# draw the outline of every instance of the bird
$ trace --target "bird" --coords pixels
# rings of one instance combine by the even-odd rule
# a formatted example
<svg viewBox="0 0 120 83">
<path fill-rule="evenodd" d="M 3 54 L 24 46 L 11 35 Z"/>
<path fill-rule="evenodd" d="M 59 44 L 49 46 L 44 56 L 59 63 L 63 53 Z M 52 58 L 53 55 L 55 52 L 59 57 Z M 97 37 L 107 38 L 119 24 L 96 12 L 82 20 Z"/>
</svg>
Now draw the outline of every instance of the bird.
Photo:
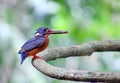
<svg viewBox="0 0 120 83">
<path fill-rule="evenodd" d="M 49 44 L 49 40 L 48 36 L 52 34 L 64 34 L 68 33 L 68 31 L 58 30 L 52 30 L 51 28 L 45 27 L 39 27 L 36 31 L 34 37 L 29 39 L 28 41 L 24 43 L 18 53 L 19 54 L 21 55 L 21 65 L 27 57 L 32 56 L 33 56 L 33 60 L 36 59 L 41 58 L 39 59 L 43 59 L 39 56 L 37 55 L 36 54 L 46 49 Z"/>
</svg>

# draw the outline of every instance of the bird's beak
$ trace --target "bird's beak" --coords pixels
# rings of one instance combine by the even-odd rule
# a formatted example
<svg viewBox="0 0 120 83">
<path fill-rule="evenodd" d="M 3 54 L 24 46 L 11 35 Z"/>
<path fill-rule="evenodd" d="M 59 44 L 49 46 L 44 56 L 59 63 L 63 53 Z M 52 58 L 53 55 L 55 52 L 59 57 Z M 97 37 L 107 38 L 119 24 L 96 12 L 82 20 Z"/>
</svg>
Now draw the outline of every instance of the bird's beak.
<svg viewBox="0 0 120 83">
<path fill-rule="evenodd" d="M 68 33 L 68 31 L 58 30 L 50 30 L 49 34 L 64 34 Z"/>
</svg>

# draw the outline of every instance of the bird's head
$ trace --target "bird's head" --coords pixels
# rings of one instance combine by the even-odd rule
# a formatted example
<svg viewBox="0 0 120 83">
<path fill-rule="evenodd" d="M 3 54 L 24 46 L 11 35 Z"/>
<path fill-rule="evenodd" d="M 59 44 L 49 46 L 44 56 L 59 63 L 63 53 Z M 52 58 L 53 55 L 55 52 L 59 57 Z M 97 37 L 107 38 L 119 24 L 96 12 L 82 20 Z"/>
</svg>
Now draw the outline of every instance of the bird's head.
<svg viewBox="0 0 120 83">
<path fill-rule="evenodd" d="M 53 30 L 49 28 L 45 27 L 39 27 L 41 28 L 37 29 L 37 33 L 36 31 L 35 36 L 47 36 L 51 34 L 62 34 L 69 33 L 67 31 L 57 30 Z"/>
</svg>

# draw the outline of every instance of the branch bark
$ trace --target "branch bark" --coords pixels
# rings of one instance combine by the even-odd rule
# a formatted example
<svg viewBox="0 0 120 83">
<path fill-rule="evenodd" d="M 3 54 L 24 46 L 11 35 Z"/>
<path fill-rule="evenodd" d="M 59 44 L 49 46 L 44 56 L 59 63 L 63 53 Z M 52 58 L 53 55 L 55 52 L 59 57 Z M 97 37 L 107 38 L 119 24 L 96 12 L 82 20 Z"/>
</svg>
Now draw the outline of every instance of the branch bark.
<svg viewBox="0 0 120 83">
<path fill-rule="evenodd" d="M 40 59 L 36 59 L 33 61 L 32 62 L 33 66 L 40 71 L 48 76 L 59 79 L 69 80 L 80 81 L 87 81 L 85 82 L 89 81 L 104 82 L 120 82 L 120 73 L 104 72 L 92 72 L 88 71 L 72 70 L 67 70 L 65 69 L 52 66 L 44 61 L 47 60 L 53 60 L 59 58 L 64 58 L 74 56 L 86 56 L 90 55 L 95 52 L 112 51 L 120 51 L 120 41 L 116 40 L 111 40 L 113 41 L 108 40 L 106 41 L 92 42 L 81 45 L 76 46 L 66 47 L 53 48 L 43 51 L 45 52 L 40 53 L 40 56 L 45 59 L 44 60 Z"/>
</svg>

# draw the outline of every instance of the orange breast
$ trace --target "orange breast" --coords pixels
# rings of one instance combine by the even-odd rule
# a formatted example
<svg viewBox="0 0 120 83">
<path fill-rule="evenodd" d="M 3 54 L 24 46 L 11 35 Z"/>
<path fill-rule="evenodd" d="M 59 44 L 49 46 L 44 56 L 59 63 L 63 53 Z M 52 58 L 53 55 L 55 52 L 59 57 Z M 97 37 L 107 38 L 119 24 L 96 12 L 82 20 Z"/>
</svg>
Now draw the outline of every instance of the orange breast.
<svg viewBox="0 0 120 83">
<path fill-rule="evenodd" d="M 37 54 L 37 53 L 43 51 L 46 47 L 47 49 L 47 47 L 49 43 L 49 39 L 48 38 L 44 38 L 46 39 L 45 43 L 41 46 L 32 50 L 27 53 L 27 56 L 33 56 Z"/>
</svg>

